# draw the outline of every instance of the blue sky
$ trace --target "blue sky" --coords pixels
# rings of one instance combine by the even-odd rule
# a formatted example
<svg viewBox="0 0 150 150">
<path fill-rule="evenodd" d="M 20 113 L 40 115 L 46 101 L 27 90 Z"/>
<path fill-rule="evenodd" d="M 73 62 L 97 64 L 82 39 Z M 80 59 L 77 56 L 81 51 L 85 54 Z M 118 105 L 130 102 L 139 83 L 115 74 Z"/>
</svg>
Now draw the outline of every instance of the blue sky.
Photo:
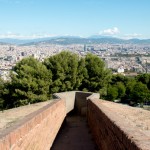
<svg viewBox="0 0 150 150">
<path fill-rule="evenodd" d="M 35 38 L 52 36 L 61 35 L 66 35 L 81 36 L 85 37 L 97 34 L 125 38 L 150 38 L 150 0 L 0 0 L 0 38 L 8 37 L 13 38 Z"/>
</svg>

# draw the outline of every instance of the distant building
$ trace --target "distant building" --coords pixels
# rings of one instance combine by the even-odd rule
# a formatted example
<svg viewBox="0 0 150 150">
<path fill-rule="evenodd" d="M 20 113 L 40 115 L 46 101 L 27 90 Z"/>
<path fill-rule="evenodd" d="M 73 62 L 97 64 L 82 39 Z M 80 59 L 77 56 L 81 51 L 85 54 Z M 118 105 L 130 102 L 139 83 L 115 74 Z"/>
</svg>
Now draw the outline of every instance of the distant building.
<svg viewBox="0 0 150 150">
<path fill-rule="evenodd" d="M 122 66 L 120 66 L 117 70 L 118 73 L 124 73 L 124 67 Z"/>
<path fill-rule="evenodd" d="M 87 51 L 86 44 L 84 44 L 84 51 L 86 52 Z"/>
<path fill-rule="evenodd" d="M 36 59 L 39 59 L 39 56 L 36 54 L 32 54 L 32 57 Z"/>
<path fill-rule="evenodd" d="M 21 52 L 21 56 L 26 56 L 28 54 L 25 52 Z"/>
<path fill-rule="evenodd" d="M 13 57 L 11 56 L 6 56 L 5 60 L 8 61 L 12 61 L 13 59 Z"/>
<path fill-rule="evenodd" d="M 91 51 L 94 51 L 94 46 L 91 46 Z"/>
<path fill-rule="evenodd" d="M 0 77 L 5 81 L 9 81 L 10 79 L 10 71 L 6 70 L 4 71 L 0 71 Z"/>
<path fill-rule="evenodd" d="M 14 48 L 10 46 L 8 50 L 9 51 L 14 51 Z"/>
</svg>

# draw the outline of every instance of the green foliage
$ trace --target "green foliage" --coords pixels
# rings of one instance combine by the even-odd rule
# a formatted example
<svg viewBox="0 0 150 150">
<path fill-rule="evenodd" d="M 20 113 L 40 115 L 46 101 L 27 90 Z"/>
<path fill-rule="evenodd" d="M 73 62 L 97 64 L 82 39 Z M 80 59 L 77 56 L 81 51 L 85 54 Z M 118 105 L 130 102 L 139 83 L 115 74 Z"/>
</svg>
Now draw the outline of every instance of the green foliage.
<svg viewBox="0 0 150 150">
<path fill-rule="evenodd" d="M 121 98 L 125 96 L 126 89 L 123 83 L 121 82 L 117 82 L 116 87 L 118 91 L 118 98 Z"/>
<path fill-rule="evenodd" d="M 146 85 L 140 82 L 137 82 L 133 87 L 133 89 L 131 94 L 131 98 L 137 103 L 142 103 L 146 102 L 149 98 L 150 94 L 149 96 L 149 91 Z"/>
<path fill-rule="evenodd" d="M 85 60 L 86 59 L 83 58 L 79 59 L 77 73 L 76 88 L 77 86 L 76 90 L 77 89 L 81 87 L 82 87 L 83 81 L 83 80 L 87 74 L 87 70 L 85 66 Z M 86 88 L 85 86 L 84 88 Z"/>
<path fill-rule="evenodd" d="M 107 99 L 112 101 L 116 99 L 118 96 L 118 91 L 117 87 L 113 86 L 109 86 L 107 90 Z"/>
<path fill-rule="evenodd" d="M 119 75 L 113 75 L 112 78 L 110 85 L 113 86 L 108 88 L 108 92 L 106 98 L 108 99 L 112 98 L 113 99 L 115 97 L 115 98 L 127 101 L 128 100 L 133 102 L 134 103 L 144 103 L 145 101 L 149 101 L 150 97 L 150 92 L 148 88 L 149 84 L 149 78 L 150 76 L 147 74 L 141 74 L 143 75 L 139 75 L 135 78 L 123 77 L 125 76 Z M 119 92 L 117 97 L 109 95 L 113 95 L 112 92 L 116 91 L 115 93 Z M 113 89 L 112 91 L 112 87 L 115 88 L 115 90 Z M 113 94 L 115 95 L 117 95 L 117 94 Z"/>
<path fill-rule="evenodd" d="M 44 64 L 46 65 L 47 69 L 51 71 L 53 75 L 52 76 L 52 83 L 50 86 L 50 93 L 61 92 L 65 91 L 69 91 L 77 89 L 81 85 L 83 77 L 82 70 L 82 69 L 84 66 L 84 62 L 83 60 L 79 61 L 79 57 L 77 55 L 70 52 L 64 51 L 45 60 Z"/>
<path fill-rule="evenodd" d="M 3 96 L 5 99 L 4 105 L 6 108 L 17 107 L 21 105 L 25 105 L 29 103 L 33 103 L 41 101 L 44 101 L 49 99 L 49 86 L 51 83 L 51 72 L 47 70 L 47 68 L 41 63 L 35 59 L 31 57 L 24 59 L 17 64 L 16 65 L 14 69 L 15 73 L 13 71 L 11 74 L 11 82 L 7 84 Z"/>
<path fill-rule="evenodd" d="M 3 108 L 3 104 L 4 102 L 3 98 L 2 98 L 5 85 L 4 81 L 0 78 L 0 110 L 4 109 Z"/>
<path fill-rule="evenodd" d="M 16 65 L 11 73 L 11 82 L 5 82 L 0 78 L 0 109 L 6 108 L 5 109 L 19 106 L 42 101 L 48 100 L 51 94 L 58 92 L 77 90 L 87 91 L 94 92 L 98 92 L 101 94 L 101 98 L 104 98 L 109 100 L 122 99 L 128 99 L 136 103 L 142 103 L 150 101 L 150 74 L 145 74 L 139 75 L 135 78 L 130 78 L 120 75 L 112 75 L 111 71 L 105 67 L 104 63 L 98 56 L 91 54 L 87 54 L 86 58 L 81 58 L 75 54 L 67 51 L 64 51 L 48 58 L 42 63 L 35 59 L 31 57 L 22 60 L 18 63 Z"/>
<path fill-rule="evenodd" d="M 111 82 L 112 85 L 114 85 L 118 82 L 120 82 L 124 84 L 126 84 L 128 82 L 129 78 L 120 74 L 115 74 L 117 75 L 112 75 Z"/>
<path fill-rule="evenodd" d="M 146 84 L 150 91 L 150 74 L 140 74 L 142 75 L 138 75 L 136 78 L 136 80 L 143 83 L 144 84 Z"/>
<path fill-rule="evenodd" d="M 126 95 L 128 96 L 125 96 L 129 99 L 131 99 L 131 93 L 133 92 L 135 84 L 136 84 L 136 80 L 134 79 L 132 79 L 128 81 L 126 85 Z"/>
<path fill-rule="evenodd" d="M 85 66 L 86 70 L 84 76 L 83 83 L 81 87 L 83 90 L 86 87 L 89 91 L 94 92 L 100 92 L 100 88 L 101 89 L 106 88 L 111 78 L 111 74 L 110 70 L 106 69 L 105 66 L 104 62 L 97 56 L 96 55 L 88 54 L 87 55 L 85 58 Z"/>
<path fill-rule="evenodd" d="M 52 78 L 52 83 L 50 87 L 50 91 L 51 93 L 67 91 L 76 90 L 81 90 L 95 92 L 106 93 L 106 88 L 111 77 L 111 73 L 107 68 L 106 70 L 105 65 L 103 61 L 98 57 L 94 55 L 90 54 L 89 54 L 84 58 L 79 58 L 77 55 L 70 52 L 61 52 L 61 53 L 51 57 L 45 60 L 45 62 L 44 63 L 49 71 L 50 69 L 53 75 Z"/>
<path fill-rule="evenodd" d="M 109 85 L 108 89 L 107 90 L 107 94 L 106 99 L 111 100 L 112 101 L 116 99 L 120 99 L 125 96 L 126 89 L 123 83 L 122 82 L 118 82 L 114 85 L 113 83 L 113 85 Z"/>
</svg>

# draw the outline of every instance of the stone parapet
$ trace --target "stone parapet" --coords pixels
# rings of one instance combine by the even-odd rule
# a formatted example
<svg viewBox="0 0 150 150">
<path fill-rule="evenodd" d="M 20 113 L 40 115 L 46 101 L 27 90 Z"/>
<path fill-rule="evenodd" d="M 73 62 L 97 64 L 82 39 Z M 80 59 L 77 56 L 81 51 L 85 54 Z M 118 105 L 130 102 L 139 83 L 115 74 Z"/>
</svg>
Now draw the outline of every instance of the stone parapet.
<svg viewBox="0 0 150 150">
<path fill-rule="evenodd" d="M 150 112 L 137 108 L 132 108 L 132 107 L 114 103 L 97 99 L 93 99 L 88 101 L 88 123 L 89 125 L 94 138 L 100 150 L 150 150 Z"/>
<path fill-rule="evenodd" d="M 11 127 L 7 128 L 1 132 L 0 137 L 0 150 L 49 150 L 59 130 L 66 115 L 65 101 L 61 99 L 62 100 L 56 100 L 35 112 L 30 114 L 23 119 L 19 121 Z"/>
</svg>

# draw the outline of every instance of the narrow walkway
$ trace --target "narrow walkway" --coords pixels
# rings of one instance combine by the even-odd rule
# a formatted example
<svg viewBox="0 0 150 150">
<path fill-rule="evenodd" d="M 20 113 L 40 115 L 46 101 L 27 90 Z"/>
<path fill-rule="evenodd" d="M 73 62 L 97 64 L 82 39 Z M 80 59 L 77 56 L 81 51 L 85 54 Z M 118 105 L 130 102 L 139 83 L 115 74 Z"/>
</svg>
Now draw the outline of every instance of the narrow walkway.
<svg viewBox="0 0 150 150">
<path fill-rule="evenodd" d="M 84 118 L 80 116 L 68 116 L 56 138 L 52 147 L 51 150 L 97 150 L 94 142 L 90 133 L 87 125 L 86 118 Z"/>
</svg>

